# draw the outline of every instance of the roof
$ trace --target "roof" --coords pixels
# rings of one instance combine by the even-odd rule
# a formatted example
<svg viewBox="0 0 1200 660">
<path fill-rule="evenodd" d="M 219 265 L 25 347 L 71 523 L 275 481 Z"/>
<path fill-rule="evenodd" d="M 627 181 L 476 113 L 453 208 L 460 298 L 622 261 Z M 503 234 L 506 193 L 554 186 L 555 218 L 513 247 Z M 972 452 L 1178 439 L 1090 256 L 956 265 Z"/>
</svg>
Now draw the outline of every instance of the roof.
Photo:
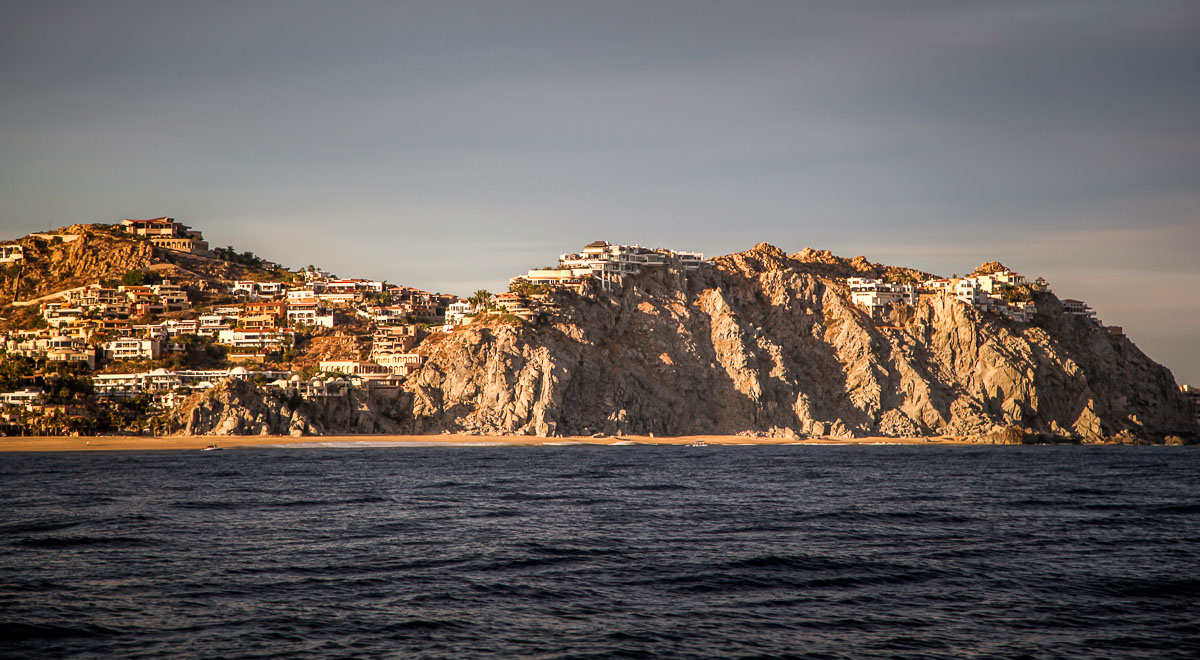
<svg viewBox="0 0 1200 660">
<path fill-rule="evenodd" d="M 605 241 L 595 241 L 585 246 L 585 248 L 600 247 L 607 247 L 609 244 Z"/>
</svg>

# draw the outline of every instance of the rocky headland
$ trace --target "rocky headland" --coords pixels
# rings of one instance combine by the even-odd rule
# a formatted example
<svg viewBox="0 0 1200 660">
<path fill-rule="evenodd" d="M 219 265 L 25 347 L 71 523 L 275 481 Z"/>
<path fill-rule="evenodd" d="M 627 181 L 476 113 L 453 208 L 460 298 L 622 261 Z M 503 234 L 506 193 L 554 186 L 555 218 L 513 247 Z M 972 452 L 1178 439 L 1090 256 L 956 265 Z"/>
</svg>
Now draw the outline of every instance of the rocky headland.
<svg viewBox="0 0 1200 660">
<path fill-rule="evenodd" d="M 407 382 L 401 429 L 408 433 L 465 432 L 539 435 L 639 434 L 650 435 L 750 434 L 783 437 L 831 437 L 953 435 L 991 442 L 1160 442 L 1198 438 L 1196 423 L 1169 370 L 1147 358 L 1127 337 L 1112 335 L 1093 321 L 1064 313 L 1061 302 L 1051 293 L 1035 293 L 1037 316 L 1033 323 L 1017 323 L 938 295 L 922 296 L 916 306 L 896 305 L 880 320 L 852 304 L 843 277 L 924 274 L 808 249 L 790 256 L 772 245 L 761 244 L 748 251 L 714 259 L 694 273 L 671 267 L 630 277 L 618 293 L 556 294 L 560 312 L 538 325 L 482 321 L 421 345 L 429 362 Z"/>
</svg>

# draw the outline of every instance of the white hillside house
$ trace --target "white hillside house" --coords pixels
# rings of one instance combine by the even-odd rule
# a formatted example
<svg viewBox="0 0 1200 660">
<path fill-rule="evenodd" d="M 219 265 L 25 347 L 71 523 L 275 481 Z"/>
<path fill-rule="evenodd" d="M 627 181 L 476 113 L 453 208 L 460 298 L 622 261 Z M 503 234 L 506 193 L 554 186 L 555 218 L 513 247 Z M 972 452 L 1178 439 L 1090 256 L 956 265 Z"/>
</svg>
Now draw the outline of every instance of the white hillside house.
<svg viewBox="0 0 1200 660">
<path fill-rule="evenodd" d="M 846 280 L 851 292 L 851 299 L 853 303 L 866 309 L 873 314 L 882 310 L 892 303 L 902 303 L 910 305 L 915 305 L 917 301 L 918 289 L 915 285 L 905 284 L 891 284 L 878 279 L 855 277 Z"/>
<path fill-rule="evenodd" d="M 1075 299 L 1063 299 L 1062 302 L 1065 313 L 1072 315 L 1087 318 L 1092 320 L 1096 320 L 1096 313 L 1086 302 Z"/>
<path fill-rule="evenodd" d="M 586 278 L 596 279 L 604 290 L 611 291 L 621 286 L 624 277 L 639 273 L 643 268 L 664 266 L 672 259 L 678 259 L 686 271 L 697 270 L 705 259 L 702 253 L 643 247 L 639 245 L 625 245 L 611 244 L 605 241 L 597 241 L 587 245 L 580 253 L 567 253 L 560 255 L 558 268 L 536 269 L 528 271 L 526 275 L 512 278 L 510 284 L 522 280 L 541 285 L 580 287 Z"/>
<path fill-rule="evenodd" d="M 445 324 L 453 326 L 461 325 L 465 317 L 475 311 L 473 305 L 466 300 L 460 299 L 446 306 L 445 319 Z"/>
<path fill-rule="evenodd" d="M 14 244 L 0 245 L 0 264 L 10 264 L 24 261 L 23 246 Z"/>
</svg>

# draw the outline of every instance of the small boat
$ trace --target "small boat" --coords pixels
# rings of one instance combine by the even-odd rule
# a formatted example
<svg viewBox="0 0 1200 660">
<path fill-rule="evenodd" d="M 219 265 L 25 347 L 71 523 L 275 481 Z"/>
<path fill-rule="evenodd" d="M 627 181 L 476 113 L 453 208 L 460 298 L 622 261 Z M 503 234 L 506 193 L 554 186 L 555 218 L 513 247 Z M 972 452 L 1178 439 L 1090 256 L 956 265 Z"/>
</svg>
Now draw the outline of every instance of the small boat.
<svg viewBox="0 0 1200 660">
<path fill-rule="evenodd" d="M 211 444 L 201 450 L 204 451 L 211 451 L 222 450 L 224 449 L 215 444 Z"/>
<path fill-rule="evenodd" d="M 694 447 L 705 447 L 709 445 L 704 439 L 699 439 L 695 441 L 695 442 L 687 446 Z"/>
</svg>

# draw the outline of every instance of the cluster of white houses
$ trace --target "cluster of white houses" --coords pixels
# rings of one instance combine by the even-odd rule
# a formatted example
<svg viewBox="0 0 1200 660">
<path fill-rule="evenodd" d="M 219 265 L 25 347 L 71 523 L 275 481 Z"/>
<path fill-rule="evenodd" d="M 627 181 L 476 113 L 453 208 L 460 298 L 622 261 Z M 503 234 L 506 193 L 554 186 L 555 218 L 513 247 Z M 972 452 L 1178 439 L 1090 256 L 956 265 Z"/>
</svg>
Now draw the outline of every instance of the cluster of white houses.
<svg viewBox="0 0 1200 660">
<path fill-rule="evenodd" d="M 510 286 L 522 282 L 543 286 L 575 288 L 580 291 L 587 279 L 595 280 L 603 290 L 610 291 L 620 287 L 625 277 L 639 273 L 644 268 L 662 267 L 676 260 L 686 270 L 696 270 L 704 260 L 703 253 L 676 251 L 659 248 L 652 249 L 636 245 L 611 244 L 605 241 L 596 241 L 585 246 L 580 253 L 566 253 L 559 256 L 557 268 L 530 269 L 526 274 L 510 279 Z"/>
<path fill-rule="evenodd" d="M 249 369 L 240 365 L 229 369 L 207 370 L 168 370 L 163 368 L 135 373 L 97 374 L 92 377 L 94 391 L 98 396 L 115 399 L 124 399 L 147 394 L 160 408 L 172 408 L 193 392 L 202 392 L 212 388 L 219 382 L 226 379 L 253 381 L 265 387 L 299 395 L 304 399 L 343 395 L 348 389 L 361 387 L 369 390 L 398 387 L 404 379 L 385 372 L 351 373 L 335 368 L 322 369 L 327 375 L 308 378 L 287 370 Z M 30 389 L 19 399 L 23 401 L 30 400 Z M 329 362 L 329 367 L 337 367 L 341 363 Z"/>
<path fill-rule="evenodd" d="M 0 345 L 6 353 L 58 363 L 77 363 L 86 364 L 89 369 L 95 369 L 98 353 L 98 347 L 88 345 L 81 340 L 41 330 L 17 331 L 0 338 Z"/>
<path fill-rule="evenodd" d="M 959 278 L 944 278 L 928 280 L 918 284 L 906 284 L 888 283 L 878 279 L 856 277 L 847 279 L 852 301 L 873 314 L 877 314 L 893 303 L 916 304 L 920 295 L 947 295 L 982 311 L 990 311 L 1019 322 L 1031 322 L 1036 312 L 1034 302 L 1008 300 L 1004 294 L 1009 288 L 1025 285 L 1036 291 L 1050 291 L 1047 283 L 1041 277 L 1030 283 L 1020 274 L 1009 270 L 1002 271 Z M 1083 301 L 1065 298 L 1062 302 L 1065 313 L 1099 322 L 1095 312 Z M 1111 326 L 1107 330 L 1120 336 L 1123 332 L 1119 326 Z"/>
<path fill-rule="evenodd" d="M 847 280 L 853 302 L 874 314 L 880 312 L 892 303 L 916 304 L 921 294 L 936 294 L 947 295 L 983 311 L 991 311 L 1020 322 L 1029 322 L 1033 317 L 1036 308 L 1031 301 L 1007 301 L 1003 294 L 1006 288 L 1025 284 L 1024 276 L 1011 271 L 1006 270 L 997 272 L 960 278 L 931 279 L 920 284 L 906 284 L 888 283 L 878 279 L 855 277 Z"/>
<path fill-rule="evenodd" d="M 63 293 L 60 300 L 41 304 L 41 314 L 52 328 L 75 324 L 92 325 L 88 320 L 103 319 L 124 319 L 149 316 L 190 309 L 191 305 L 186 291 L 179 285 L 166 280 L 159 284 L 149 285 L 106 287 L 98 283 L 69 290 Z"/>
<path fill-rule="evenodd" d="M 92 376 L 93 388 L 97 395 L 112 398 L 127 398 L 146 393 L 176 392 L 180 388 L 203 390 L 213 387 L 216 383 L 227 378 L 247 380 L 257 377 L 273 380 L 291 377 L 291 371 L 269 370 L 250 370 L 242 366 L 237 366 L 230 369 L 202 370 L 177 370 L 173 371 L 162 368 L 141 372 L 106 374 L 96 374 Z"/>
</svg>

